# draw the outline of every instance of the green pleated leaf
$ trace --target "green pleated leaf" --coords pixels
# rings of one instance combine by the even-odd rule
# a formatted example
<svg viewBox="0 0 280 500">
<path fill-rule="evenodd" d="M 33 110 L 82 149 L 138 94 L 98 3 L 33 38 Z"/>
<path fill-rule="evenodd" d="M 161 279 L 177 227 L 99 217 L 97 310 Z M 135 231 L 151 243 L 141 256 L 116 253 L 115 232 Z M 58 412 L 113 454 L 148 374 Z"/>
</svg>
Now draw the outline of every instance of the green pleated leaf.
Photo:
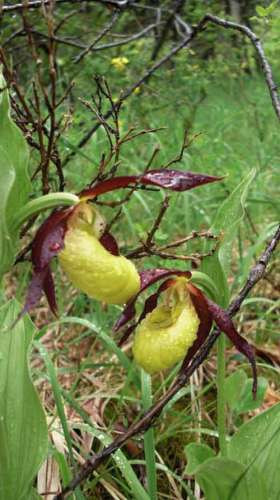
<svg viewBox="0 0 280 500">
<path fill-rule="evenodd" d="M 227 307 L 229 300 L 229 289 L 227 283 L 227 277 L 230 270 L 232 249 L 239 225 L 243 218 L 245 213 L 245 205 L 248 192 L 250 185 L 257 173 L 254 168 L 236 187 L 220 206 L 217 212 L 213 223 L 210 229 L 211 232 L 220 236 L 220 243 L 218 249 L 215 254 L 204 259 L 201 266 L 201 270 L 207 274 L 215 281 L 216 285 L 220 292 L 219 296 L 217 300 L 222 307 Z"/>
<path fill-rule="evenodd" d="M 237 460 L 246 466 L 246 476 L 250 477 L 254 468 L 261 472 L 265 480 L 269 494 L 262 498 L 266 500 L 278 500 L 280 497 L 280 479 L 279 474 L 280 452 L 280 403 L 267 410 L 241 426 L 228 445 L 228 456 L 233 460 Z"/>
<path fill-rule="evenodd" d="M 253 398 L 252 387 L 253 380 L 247 377 L 247 374 L 242 370 L 237 370 L 225 379 L 225 395 L 226 401 L 230 409 L 237 415 L 251 411 L 261 406 L 263 403 L 265 395 L 268 385 L 268 381 L 263 377 L 258 377 L 258 386 L 255 399 Z"/>
<path fill-rule="evenodd" d="M 16 325 L 10 332 L 8 328 L 15 320 L 21 308 L 16 301 L 12 300 L 0 308 L 0 323 L 2 327 L 0 334 L 0 500 L 28 500 L 32 498 L 31 491 L 32 484 L 40 465 L 47 454 L 48 434 L 45 416 L 39 399 L 30 377 L 28 363 L 28 353 L 35 327 L 27 315 L 21 320 Z"/>
<path fill-rule="evenodd" d="M 222 307 L 227 308 L 229 301 L 229 288 L 227 283 L 227 279 L 219 258 L 217 250 L 212 256 L 207 257 L 203 260 L 201 265 L 200 270 L 209 276 L 214 282 L 218 290 L 218 294 L 215 298 L 215 302 L 216 302 Z"/>
<path fill-rule="evenodd" d="M 9 270 L 14 260 L 17 249 L 18 235 L 18 231 L 13 230 L 13 218 L 19 209 L 23 207 L 28 200 L 28 196 L 31 190 L 31 186 L 28 171 L 28 148 L 22 133 L 19 128 L 15 125 L 10 116 L 10 107 L 8 90 L 6 88 L 6 83 L 1 73 L 0 67 L 0 177 L 0 222 L 1 226 L 0 239 L 0 279 L 2 274 Z"/>
<path fill-rule="evenodd" d="M 187 465 L 185 470 L 185 474 L 192 475 L 196 472 L 198 467 L 203 463 L 210 458 L 214 458 L 215 454 L 212 448 L 207 445 L 203 443 L 197 443 L 193 442 L 188 444 L 184 449 L 187 459 Z"/>
<path fill-rule="evenodd" d="M 256 174 L 256 170 L 252 169 L 241 181 L 220 206 L 216 214 L 211 230 L 215 234 L 221 233 L 221 242 L 218 253 L 221 264 L 227 276 L 230 267 L 231 261 L 232 247 L 233 243 L 236 238 L 238 228 L 240 223 L 244 217 L 245 211 L 245 205 L 249 188 Z"/>
<path fill-rule="evenodd" d="M 236 371 L 229 376 L 225 380 L 225 393 L 226 401 L 230 409 L 234 411 L 238 405 L 240 401 L 241 394 L 243 393 L 246 383 L 248 379 L 246 372 L 241 369 Z M 250 388 L 252 394 L 252 385 Z"/>
<path fill-rule="evenodd" d="M 268 500 L 266 484 L 263 475 L 253 466 L 249 477 L 246 473 L 246 467 L 237 461 L 232 460 L 225 458 L 216 457 L 208 460 L 201 465 L 197 470 L 196 479 L 203 491 L 206 500 Z"/>
</svg>

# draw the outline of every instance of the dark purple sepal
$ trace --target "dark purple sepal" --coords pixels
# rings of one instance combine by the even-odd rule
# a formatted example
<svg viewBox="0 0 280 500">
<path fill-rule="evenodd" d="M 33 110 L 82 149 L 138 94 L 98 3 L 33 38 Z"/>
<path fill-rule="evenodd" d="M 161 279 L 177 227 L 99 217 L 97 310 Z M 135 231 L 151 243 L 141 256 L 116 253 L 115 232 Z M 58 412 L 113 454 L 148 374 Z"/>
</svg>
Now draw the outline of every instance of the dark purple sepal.
<svg viewBox="0 0 280 500">
<path fill-rule="evenodd" d="M 177 269 L 172 269 L 158 268 L 156 269 L 151 269 L 145 270 L 139 273 L 140 274 L 141 284 L 141 289 L 139 293 L 141 293 L 148 287 L 160 280 L 168 277 L 173 275 L 174 276 L 183 276 L 187 278 L 188 279 L 190 279 L 192 275 L 190 271 L 181 271 Z"/>
<path fill-rule="evenodd" d="M 31 280 L 29 284 L 26 296 L 24 305 L 16 320 L 11 328 L 15 326 L 15 325 L 25 314 L 30 312 L 39 302 L 44 292 L 47 298 L 50 308 L 54 315 L 57 315 L 57 306 L 55 296 L 55 291 L 53 279 L 51 273 L 49 266 L 45 266 L 42 270 L 34 272 Z"/>
<path fill-rule="evenodd" d="M 43 288 L 45 279 L 48 272 L 48 268 L 46 268 L 33 274 L 31 281 L 28 288 L 24 306 L 23 311 L 23 313 L 28 312 L 39 302 L 42 296 L 43 292 Z"/>
<path fill-rule="evenodd" d="M 118 331 L 121 328 L 128 322 L 133 319 L 136 313 L 135 304 L 140 294 L 146 290 L 150 286 L 160 280 L 168 277 L 172 275 L 177 276 L 184 276 L 189 279 L 191 278 L 191 271 L 170 270 L 163 268 L 159 268 L 157 269 L 153 269 L 145 270 L 139 273 L 141 282 L 140 287 L 140 291 L 128 302 L 123 311 L 121 315 L 113 327 L 114 331 Z"/>
<path fill-rule="evenodd" d="M 46 267 L 50 262 L 64 247 L 64 238 L 67 227 L 67 220 L 73 211 L 72 206 L 71 208 L 59 210 L 52 213 L 39 228 L 32 243 L 32 252 L 31 256 L 34 269 L 40 270 Z"/>
<path fill-rule="evenodd" d="M 118 256 L 120 255 L 118 244 L 116 240 L 110 232 L 106 231 L 105 232 L 101 237 L 99 240 L 105 249 L 113 255 Z"/>
<path fill-rule="evenodd" d="M 208 183 L 216 182 L 221 180 L 225 177 L 208 176 L 208 175 L 191 172 L 187 172 L 169 169 L 160 169 L 158 170 L 151 170 L 146 173 L 143 177 L 143 183 L 147 184 L 151 184 L 165 189 L 169 189 L 175 191 L 184 191 L 192 189 Z"/>
<path fill-rule="evenodd" d="M 46 274 L 43 283 L 43 290 L 45 294 L 48 301 L 48 303 L 52 312 L 56 317 L 57 315 L 57 306 L 55 292 L 55 287 L 53 278 L 49 267 L 48 265 Z"/>
<path fill-rule="evenodd" d="M 199 329 L 198 327 L 197 337 L 195 341 L 188 351 L 183 361 L 180 371 L 183 372 L 188 366 L 193 357 L 204 343 L 211 330 L 212 325 L 213 321 L 212 319 L 212 315 L 209 310 L 208 306 L 207 301 L 202 291 L 192 284 L 188 282 L 187 286 L 191 299 L 193 305 L 200 320 Z"/>
<path fill-rule="evenodd" d="M 90 188 L 84 190 L 79 193 L 80 198 L 90 199 L 110 191 L 138 184 L 141 185 L 152 185 L 160 188 L 173 190 L 174 191 L 184 191 L 192 189 L 208 183 L 210 183 L 222 180 L 224 177 L 207 176 L 208 175 L 191 172 L 186 172 L 172 169 L 153 169 L 141 175 L 136 175 L 115 177 L 101 182 Z"/>
<path fill-rule="evenodd" d="M 138 323 L 133 323 L 133 324 L 126 328 L 122 335 L 120 340 L 118 342 L 118 346 L 120 347 L 124 346 L 123 345 L 137 326 Z"/>
<path fill-rule="evenodd" d="M 114 177 L 110 179 L 105 180 L 98 183 L 94 186 L 81 191 L 78 195 L 81 200 L 86 199 L 91 199 L 103 194 L 109 192 L 135 184 L 137 182 L 138 176 L 132 175 L 134 176 L 126 176 Z"/>
<path fill-rule="evenodd" d="M 218 305 L 214 303 L 210 300 L 206 298 L 208 307 L 213 319 L 220 330 L 225 333 L 238 350 L 240 352 L 246 356 L 251 365 L 253 374 L 253 388 L 252 390 L 254 398 L 256 397 L 257 387 L 257 373 L 256 362 L 254 353 L 253 349 L 247 341 L 239 334 L 235 328 L 233 323 L 227 312 Z"/>
<path fill-rule="evenodd" d="M 11 329 L 22 319 L 24 315 L 32 310 L 37 304 L 40 300 L 43 294 L 44 282 L 48 271 L 47 267 L 39 272 L 33 274 L 31 281 L 29 284 L 27 291 L 24 305 L 22 309 L 14 322 L 10 327 Z"/>
<path fill-rule="evenodd" d="M 73 207 L 53 212 L 44 222 L 39 228 L 32 243 L 32 248 L 31 257 L 33 268 L 33 275 L 27 291 L 24 307 L 20 314 L 20 318 L 26 313 L 31 311 L 37 304 L 40 300 L 44 291 L 47 298 L 51 311 L 56 315 L 57 311 L 57 307 L 55 295 L 55 288 L 54 283 L 49 265 L 51 260 L 64 248 L 64 238 L 67 227 L 66 223 L 73 210 Z"/>
<path fill-rule="evenodd" d="M 127 303 L 120 316 L 113 326 L 113 331 L 117 332 L 118 331 L 125 325 L 135 317 L 136 313 L 135 302 L 134 297 L 132 300 Z"/>
</svg>

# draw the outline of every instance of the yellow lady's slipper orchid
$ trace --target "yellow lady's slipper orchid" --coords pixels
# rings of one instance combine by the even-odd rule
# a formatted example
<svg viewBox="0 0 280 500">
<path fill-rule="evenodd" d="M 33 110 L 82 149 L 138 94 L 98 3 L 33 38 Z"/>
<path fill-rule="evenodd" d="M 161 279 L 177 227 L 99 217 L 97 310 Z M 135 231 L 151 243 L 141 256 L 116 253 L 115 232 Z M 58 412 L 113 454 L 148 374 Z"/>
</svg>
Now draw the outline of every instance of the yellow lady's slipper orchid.
<svg viewBox="0 0 280 500">
<path fill-rule="evenodd" d="M 72 283 L 79 289 L 91 297 L 109 304 L 123 304 L 140 291 L 140 278 L 136 268 L 133 263 L 124 257 L 113 255 L 98 241 L 102 231 L 103 221 L 97 212 L 87 204 L 81 203 L 79 209 L 68 221 L 68 229 L 65 235 L 64 242 L 64 248 L 59 255 L 59 260 L 64 271 Z"/>
<path fill-rule="evenodd" d="M 162 305 L 158 307 L 151 313 L 147 315 L 136 331 L 133 349 L 133 353 L 137 364 L 143 368 L 146 372 L 151 373 L 157 372 L 172 366 L 177 362 L 184 358 L 188 350 L 193 344 L 196 338 L 199 324 L 199 320 L 194 308 L 181 304 L 172 309 Z"/>
<path fill-rule="evenodd" d="M 170 367 L 183 358 L 196 339 L 200 321 L 197 313 L 192 303 L 187 290 L 185 289 L 184 297 L 182 301 L 176 292 L 175 303 L 170 304 L 170 293 L 168 299 L 168 303 L 157 306 L 152 312 L 147 315 L 137 328 L 133 348 L 133 353 L 137 364 L 143 368 L 147 373 L 154 373 Z M 179 291 L 177 287 L 173 287 L 172 294 L 174 299 L 175 292 Z"/>
<path fill-rule="evenodd" d="M 156 268 L 142 271 L 140 274 L 141 278 L 141 291 L 129 301 L 115 325 L 113 330 L 117 331 L 126 326 L 119 343 L 120 346 L 136 328 L 133 351 L 136 362 L 148 373 L 154 373 L 170 367 L 182 359 L 181 373 L 186 370 L 194 356 L 198 359 L 200 349 L 206 341 L 214 321 L 220 330 L 224 332 L 242 354 L 246 356 L 252 366 L 253 378 L 253 396 L 255 397 L 257 389 L 257 372 L 254 351 L 250 345 L 237 331 L 227 311 L 223 310 L 219 305 L 213 302 L 196 286 L 191 282 L 192 272 L 173 269 Z M 163 281 L 157 291 L 151 294 L 146 300 L 141 314 L 138 320 L 127 326 L 134 318 L 136 313 L 136 303 L 140 294 L 159 281 Z M 163 303 L 158 306 L 158 300 L 162 293 L 164 297 Z"/>
</svg>

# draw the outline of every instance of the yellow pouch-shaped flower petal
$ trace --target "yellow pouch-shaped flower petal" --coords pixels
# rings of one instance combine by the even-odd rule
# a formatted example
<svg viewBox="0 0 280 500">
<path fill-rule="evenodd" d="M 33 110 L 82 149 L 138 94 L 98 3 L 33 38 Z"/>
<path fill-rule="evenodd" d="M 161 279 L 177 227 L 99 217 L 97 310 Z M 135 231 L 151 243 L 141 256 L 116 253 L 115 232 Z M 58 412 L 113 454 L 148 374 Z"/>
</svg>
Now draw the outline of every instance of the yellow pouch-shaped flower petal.
<svg viewBox="0 0 280 500">
<path fill-rule="evenodd" d="M 184 358 L 188 350 L 193 344 L 196 338 L 200 321 L 193 305 L 189 298 L 186 302 L 179 302 L 171 307 L 167 305 L 161 305 L 157 307 L 149 314 L 145 318 L 137 328 L 133 348 L 133 353 L 137 364 L 150 374 L 169 368 L 179 361 Z"/>
<path fill-rule="evenodd" d="M 132 262 L 122 256 L 115 256 L 106 250 L 95 235 L 93 227 L 85 220 L 81 219 L 70 224 L 64 239 L 64 249 L 60 252 L 59 257 L 62 268 L 68 277 L 76 287 L 91 297 L 109 304 L 124 304 L 140 290 L 140 278 L 136 268 Z M 79 214 L 89 218 L 90 214 L 84 210 L 84 214 Z"/>
</svg>

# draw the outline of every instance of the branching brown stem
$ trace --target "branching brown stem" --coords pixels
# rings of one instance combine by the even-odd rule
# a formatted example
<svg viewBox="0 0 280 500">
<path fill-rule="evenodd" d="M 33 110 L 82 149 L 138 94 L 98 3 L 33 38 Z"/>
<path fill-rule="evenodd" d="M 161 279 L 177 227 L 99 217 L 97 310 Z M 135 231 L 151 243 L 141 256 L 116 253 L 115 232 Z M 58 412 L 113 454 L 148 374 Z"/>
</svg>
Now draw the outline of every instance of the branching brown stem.
<svg viewBox="0 0 280 500">
<path fill-rule="evenodd" d="M 152 255 L 157 256 L 163 259 L 176 260 L 180 260 L 185 262 L 189 261 L 193 263 L 195 267 L 198 267 L 203 259 L 204 258 L 213 255 L 217 248 L 218 242 L 218 238 L 212 234 L 203 231 L 201 232 L 194 232 L 184 238 L 181 238 L 175 241 L 163 246 L 157 246 L 152 240 L 143 242 L 141 247 L 138 248 L 127 255 L 128 258 L 139 259 L 147 257 Z M 216 243 L 210 251 L 206 253 L 177 254 L 165 251 L 170 248 L 176 248 L 196 238 L 205 238 L 209 239 L 216 240 Z"/>
</svg>

